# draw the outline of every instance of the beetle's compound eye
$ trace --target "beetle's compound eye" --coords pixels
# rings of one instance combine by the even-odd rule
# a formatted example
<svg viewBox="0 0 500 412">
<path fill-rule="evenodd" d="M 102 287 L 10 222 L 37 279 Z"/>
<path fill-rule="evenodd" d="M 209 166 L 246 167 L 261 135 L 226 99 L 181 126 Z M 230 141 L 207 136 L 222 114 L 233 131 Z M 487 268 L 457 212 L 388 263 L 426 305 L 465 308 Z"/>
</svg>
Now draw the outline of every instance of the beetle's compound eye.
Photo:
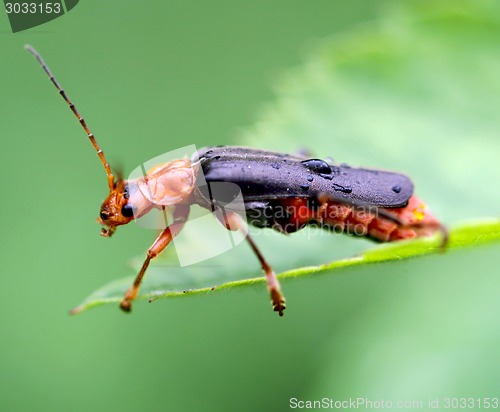
<svg viewBox="0 0 500 412">
<path fill-rule="evenodd" d="M 131 203 L 126 203 L 128 204 L 123 205 L 121 211 L 122 215 L 125 217 L 133 217 L 134 213 L 133 207 Z"/>
<path fill-rule="evenodd" d="M 100 218 L 104 221 L 106 221 L 109 217 L 109 213 L 105 211 L 101 211 L 100 214 Z"/>
</svg>

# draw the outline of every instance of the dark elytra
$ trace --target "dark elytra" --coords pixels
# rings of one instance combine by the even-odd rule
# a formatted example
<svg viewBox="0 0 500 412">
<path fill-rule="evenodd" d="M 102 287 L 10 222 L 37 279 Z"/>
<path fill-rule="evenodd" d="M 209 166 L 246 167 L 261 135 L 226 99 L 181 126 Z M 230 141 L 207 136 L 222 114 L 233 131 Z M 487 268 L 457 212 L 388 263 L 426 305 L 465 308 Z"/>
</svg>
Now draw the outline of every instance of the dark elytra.
<svg viewBox="0 0 500 412">
<path fill-rule="evenodd" d="M 408 177 L 400 173 L 371 169 L 357 168 L 346 165 L 331 165 L 320 159 L 307 159 L 271 151 L 235 146 L 222 146 L 202 148 L 197 153 L 205 179 L 208 183 L 215 182 L 232 182 L 240 187 L 245 203 L 252 201 L 299 197 L 300 198 L 311 198 L 326 194 L 330 199 L 349 204 L 362 205 L 370 205 L 389 208 L 405 207 L 413 193 L 413 184 Z"/>
</svg>

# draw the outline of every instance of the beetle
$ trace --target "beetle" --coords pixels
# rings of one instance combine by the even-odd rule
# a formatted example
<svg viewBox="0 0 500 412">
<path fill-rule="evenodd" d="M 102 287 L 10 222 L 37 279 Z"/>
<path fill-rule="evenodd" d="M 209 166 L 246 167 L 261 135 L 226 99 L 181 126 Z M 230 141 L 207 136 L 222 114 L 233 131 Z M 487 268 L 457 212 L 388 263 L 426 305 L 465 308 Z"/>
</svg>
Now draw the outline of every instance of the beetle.
<svg viewBox="0 0 500 412">
<path fill-rule="evenodd" d="M 182 229 L 188 218 L 191 205 L 195 204 L 213 211 L 215 207 L 227 207 L 224 214 L 214 214 L 228 230 L 242 232 L 259 261 L 264 272 L 273 308 L 281 317 L 286 306 L 278 279 L 247 230 L 247 224 L 260 228 L 270 228 L 285 234 L 293 233 L 309 225 L 316 225 L 336 232 L 367 237 L 379 242 L 388 242 L 434 235 L 438 230 L 443 233 L 443 246 L 447 238 L 445 228 L 430 211 L 426 204 L 415 195 L 412 181 L 405 174 L 374 169 L 358 168 L 301 155 L 291 155 L 265 150 L 244 147 L 218 146 L 199 149 L 192 157 L 159 164 L 137 179 L 124 180 L 119 173 L 116 178 L 94 136 L 72 102 L 55 78 L 39 53 L 27 44 L 26 49 L 33 54 L 81 124 L 94 148 L 106 172 L 109 193 L 101 206 L 98 222 L 102 225 L 101 236 L 111 237 L 117 228 L 145 215 L 154 209 L 172 209 L 173 222 L 162 231 L 153 243 L 137 276 L 120 303 L 120 309 L 130 313 L 132 302 L 137 296 L 142 279 L 151 261 L 165 249 Z M 227 206 L 234 197 L 231 193 L 213 196 L 209 187 L 219 183 L 235 184 L 241 191 L 246 219 Z M 204 178 L 204 184 L 200 184 L 200 177 Z"/>
</svg>

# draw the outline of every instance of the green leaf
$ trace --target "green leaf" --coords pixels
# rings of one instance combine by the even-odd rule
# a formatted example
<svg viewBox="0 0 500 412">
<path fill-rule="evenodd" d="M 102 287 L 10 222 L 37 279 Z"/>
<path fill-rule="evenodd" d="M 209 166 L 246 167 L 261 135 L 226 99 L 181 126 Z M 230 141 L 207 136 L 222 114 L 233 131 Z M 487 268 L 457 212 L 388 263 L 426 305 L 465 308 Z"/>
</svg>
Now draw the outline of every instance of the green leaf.
<svg viewBox="0 0 500 412">
<path fill-rule="evenodd" d="M 277 99 L 265 108 L 254 126 L 242 132 L 235 143 L 287 152 L 308 149 L 317 157 L 333 156 L 336 161 L 376 168 L 399 170 L 413 177 L 417 193 L 446 225 L 452 226 L 450 248 L 466 247 L 499 240 L 499 223 L 496 219 L 485 223 L 458 224 L 466 220 L 500 216 L 500 197 L 498 193 L 500 170 L 498 166 L 500 118 L 496 113 L 500 103 L 500 83 L 497 79 L 500 68 L 500 11 L 497 3 L 459 1 L 450 6 L 449 2 L 419 2 L 387 8 L 377 25 L 369 25 L 319 42 L 303 64 L 280 79 L 276 88 Z M 255 232 L 257 242 L 282 279 L 326 272 L 341 273 L 343 268 L 378 262 L 387 262 L 439 251 L 437 240 L 419 240 L 375 247 L 368 240 L 334 236 L 322 230 L 308 229 L 287 237 L 265 230 Z M 227 253 L 199 264 L 183 268 L 178 267 L 174 253 L 168 251 L 154 261 L 146 276 L 139 299 L 187 296 L 223 290 L 263 283 L 258 264 L 246 245 L 239 245 Z M 96 291 L 77 308 L 75 312 L 106 303 L 117 303 L 133 277 L 111 283 Z M 193 248 L 203 246 L 203 241 L 191 239 Z"/>
<path fill-rule="evenodd" d="M 257 260 L 253 266 L 238 269 L 239 276 L 246 276 L 239 280 L 229 281 L 216 286 L 217 280 L 223 279 L 229 272 L 238 266 L 237 262 L 248 257 L 243 248 L 237 247 L 228 253 L 229 257 L 225 255 L 211 259 L 212 264 L 207 267 L 206 262 L 191 266 L 189 270 L 173 267 L 165 267 L 161 271 L 159 266 L 152 268 L 141 288 L 141 293 L 138 299 L 153 301 L 165 298 L 188 296 L 225 291 L 241 287 L 258 285 L 262 288 L 266 281 L 262 276 L 246 278 L 257 272 Z M 441 236 L 434 238 L 425 238 L 380 245 L 365 252 L 358 256 L 319 265 L 295 268 L 278 274 L 279 279 L 297 278 L 325 272 L 336 274 L 344 273 L 343 269 L 361 265 L 395 261 L 435 253 L 448 253 L 453 249 L 476 246 L 500 240 L 500 219 L 483 222 L 477 222 L 456 228 L 452 231 L 447 245 L 443 249 Z M 125 291 L 132 283 L 133 277 L 113 282 L 96 291 L 71 312 L 75 314 L 90 308 L 109 303 L 118 303 L 122 298 Z M 273 256 L 277 267 L 285 267 L 290 264 L 290 256 L 300 256 L 304 251 L 305 235 L 299 235 L 282 250 L 274 250 Z M 276 242 L 268 237 L 265 242 L 270 247 Z M 310 231 L 320 237 L 323 232 L 317 229 Z M 193 287 L 184 289 L 185 285 L 193 285 Z M 179 282 L 182 276 L 186 278 Z M 200 237 L 198 242 L 203 243 Z"/>
</svg>

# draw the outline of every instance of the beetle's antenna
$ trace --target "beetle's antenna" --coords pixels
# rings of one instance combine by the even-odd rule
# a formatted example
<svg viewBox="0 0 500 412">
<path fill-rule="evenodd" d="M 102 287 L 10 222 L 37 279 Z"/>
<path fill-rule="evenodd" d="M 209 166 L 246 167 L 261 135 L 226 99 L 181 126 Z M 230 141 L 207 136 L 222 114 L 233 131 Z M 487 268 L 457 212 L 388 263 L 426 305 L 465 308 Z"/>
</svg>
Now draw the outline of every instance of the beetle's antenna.
<svg viewBox="0 0 500 412">
<path fill-rule="evenodd" d="M 92 132 L 89 129 L 85 121 L 58 82 L 39 53 L 30 45 L 25 45 L 25 49 L 29 51 L 35 57 L 49 77 L 52 82 L 77 118 L 83 128 L 96 151 L 103 165 L 107 175 L 109 188 L 113 191 L 114 185 L 114 177 L 110 167 Z"/>
</svg>

